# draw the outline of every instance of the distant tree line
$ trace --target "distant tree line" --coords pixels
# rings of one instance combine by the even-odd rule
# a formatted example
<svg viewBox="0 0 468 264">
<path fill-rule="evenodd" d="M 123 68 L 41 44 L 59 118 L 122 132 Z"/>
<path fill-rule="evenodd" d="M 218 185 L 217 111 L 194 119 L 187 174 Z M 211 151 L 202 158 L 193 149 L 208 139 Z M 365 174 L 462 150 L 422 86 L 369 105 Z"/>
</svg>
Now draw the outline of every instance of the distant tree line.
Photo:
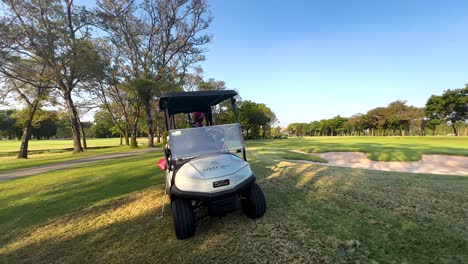
<svg viewBox="0 0 468 264">
<path fill-rule="evenodd" d="M 72 136 L 67 113 L 63 111 L 47 110 L 38 109 L 31 123 L 31 138 L 39 140 L 62 138 L 71 138 Z M 27 122 L 27 114 L 25 109 L 20 110 L 18 109 L 4 109 L 0 111 L 0 140 L 4 140 L 21 139 L 23 132 L 24 123 Z M 81 122 L 86 131 L 93 126 L 93 123 L 89 122 Z M 93 137 L 93 134 L 89 134 Z"/>
<path fill-rule="evenodd" d="M 245 135 L 246 139 L 270 138 L 280 133 L 276 128 L 272 129 L 272 125 L 276 122 L 275 114 L 265 104 L 261 104 L 250 101 L 244 101 L 240 100 L 238 103 L 239 119 Z M 30 138 L 38 140 L 64 138 L 71 138 L 72 134 L 69 124 L 67 113 L 63 111 L 38 109 L 31 122 L 31 127 Z M 94 117 L 94 121 L 90 122 L 81 121 L 84 133 L 89 138 L 103 138 L 120 137 L 121 140 L 120 145 L 124 144 L 123 138 L 117 127 L 114 123 L 110 114 L 103 108 L 99 108 Z M 0 110 L 0 140 L 4 140 L 21 139 L 23 127 L 28 118 L 27 110 L 9 109 Z M 215 109 L 213 114 L 216 124 L 235 123 L 233 112 L 227 109 L 231 107 L 226 104 Z M 142 114 L 138 123 L 137 134 L 138 137 L 147 137 L 147 127 Z M 183 128 L 188 126 L 187 120 L 182 117 L 177 120 L 177 127 Z M 157 129 L 164 129 L 162 126 Z M 163 125 L 158 123 L 158 126 Z"/>
<path fill-rule="evenodd" d="M 365 114 L 357 114 L 350 117 L 343 117 L 339 116 L 329 119 L 325 119 L 308 123 L 291 123 L 287 128 L 288 133 L 298 136 L 343 136 L 347 135 L 358 136 L 404 136 L 417 135 L 421 136 L 428 135 L 443 135 L 452 134 L 456 136 L 461 135 L 468 135 L 468 84 L 463 88 L 445 91 L 442 95 L 432 95 L 428 100 L 424 108 L 420 108 L 407 105 L 406 101 L 396 101 L 391 103 L 385 107 L 379 107 L 370 110 Z"/>
</svg>

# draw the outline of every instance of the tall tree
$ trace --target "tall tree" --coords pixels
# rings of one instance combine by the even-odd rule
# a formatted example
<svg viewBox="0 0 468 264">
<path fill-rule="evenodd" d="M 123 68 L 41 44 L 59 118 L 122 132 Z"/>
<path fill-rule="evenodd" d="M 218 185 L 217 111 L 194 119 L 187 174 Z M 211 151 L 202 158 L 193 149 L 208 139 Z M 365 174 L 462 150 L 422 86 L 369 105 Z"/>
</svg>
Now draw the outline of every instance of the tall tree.
<svg viewBox="0 0 468 264">
<path fill-rule="evenodd" d="M 79 83 L 94 75 L 97 69 L 95 64 L 99 60 L 89 41 L 90 37 L 88 25 L 89 17 L 88 13 L 84 7 L 75 6 L 72 0 L 61 1 L 57 0 L 2 0 L 4 13 L 0 20 L 0 58 L 1 62 L 0 69 L 1 74 L 15 80 L 32 85 L 37 85 L 38 81 L 23 75 L 21 71 L 16 70 L 22 61 L 31 61 L 35 64 L 44 66 L 45 70 L 41 78 L 50 81 L 66 102 L 71 127 L 75 153 L 83 151 L 80 139 L 80 127 L 78 114 L 72 97 L 72 93 Z M 39 72 L 31 76 L 40 76 Z M 33 72 L 38 67 L 29 69 Z"/>
<path fill-rule="evenodd" d="M 247 137 L 252 138 L 257 138 L 261 136 L 260 133 L 262 130 L 264 136 L 268 133 L 266 133 L 277 120 L 275 115 L 271 109 L 264 104 L 260 103 L 261 104 L 250 101 L 243 101 L 239 109 L 239 120 L 243 128 L 247 132 Z"/>
<path fill-rule="evenodd" d="M 100 27 L 108 33 L 108 38 L 122 56 L 118 65 L 127 72 L 131 81 L 137 84 L 139 79 L 155 82 L 152 87 L 142 86 L 134 86 L 145 110 L 148 133 L 148 147 L 154 147 L 154 130 L 152 108 L 152 101 L 160 95 L 161 89 L 160 85 L 162 80 L 169 77 L 183 79 L 178 76 L 184 74 L 189 66 L 204 59 L 203 54 L 206 50 L 202 47 L 211 40 L 212 36 L 201 33 L 208 28 L 212 20 L 208 12 L 206 1 L 202 0 L 145 0 L 140 3 L 132 0 L 102 0 L 98 2 L 99 8 L 98 13 L 101 20 Z"/>
<path fill-rule="evenodd" d="M 22 102 L 26 107 L 22 114 L 21 122 L 17 123 L 22 126 L 22 132 L 20 148 L 17 158 L 28 158 L 28 146 L 32 131 L 33 127 L 33 121 L 34 117 L 42 102 L 46 97 L 48 92 L 48 88 L 44 83 L 44 86 L 36 85 L 31 85 L 27 83 L 21 82 L 14 79 L 10 79 L 6 86 L 2 87 L 3 92 L 10 93 L 13 97 L 16 102 Z"/>
<path fill-rule="evenodd" d="M 43 65 L 38 65 L 35 61 L 18 58 L 16 60 L 17 65 L 9 65 L 11 70 L 31 82 L 26 82 L 12 76 L 2 74 L 0 69 L 0 75 L 3 77 L 4 83 L 0 88 L 0 100 L 5 100 L 12 99 L 12 101 L 17 102 L 21 105 L 25 106 L 25 111 L 22 112 L 22 119 L 21 126 L 22 132 L 20 148 L 18 155 L 18 158 L 28 158 L 28 145 L 32 130 L 32 123 L 37 110 L 46 98 L 50 91 L 50 82 L 47 78 L 47 67 Z"/>
<path fill-rule="evenodd" d="M 108 112 L 110 118 L 114 124 L 115 128 L 124 140 L 126 145 L 130 145 L 129 137 L 130 137 L 129 129 L 130 125 L 130 105 L 129 105 L 132 93 L 127 93 L 125 87 L 125 82 L 128 77 L 123 69 L 119 65 L 119 61 L 121 60 L 121 56 L 117 49 L 106 41 L 101 39 L 95 40 L 95 45 L 98 49 L 100 56 L 102 68 L 102 75 L 97 76 L 93 83 L 87 83 L 86 90 L 91 94 L 97 97 L 101 104 L 100 108 Z"/>
<path fill-rule="evenodd" d="M 454 135 L 458 137 L 458 132 L 456 124 L 461 121 L 467 122 L 468 118 L 468 84 L 463 88 L 452 90 L 446 90 L 441 96 L 433 95 L 429 98 L 426 104 L 425 112 L 427 117 L 431 120 L 439 120 L 445 122 L 449 122 L 452 127 Z"/>
<path fill-rule="evenodd" d="M 110 137 L 115 134 L 120 134 L 120 132 L 116 127 L 114 121 L 113 121 L 111 116 L 107 110 L 101 109 L 95 113 L 94 118 L 94 126 L 93 124 L 92 129 L 93 131 L 89 134 L 91 135 L 98 138 L 105 138 Z M 121 144 L 122 146 L 122 142 L 121 140 Z"/>
<path fill-rule="evenodd" d="M 343 126 L 350 134 L 351 135 L 356 135 L 360 136 L 365 133 L 364 132 L 366 128 L 366 124 L 365 119 L 363 114 L 358 113 L 358 114 L 351 116 L 343 125 Z"/>
</svg>

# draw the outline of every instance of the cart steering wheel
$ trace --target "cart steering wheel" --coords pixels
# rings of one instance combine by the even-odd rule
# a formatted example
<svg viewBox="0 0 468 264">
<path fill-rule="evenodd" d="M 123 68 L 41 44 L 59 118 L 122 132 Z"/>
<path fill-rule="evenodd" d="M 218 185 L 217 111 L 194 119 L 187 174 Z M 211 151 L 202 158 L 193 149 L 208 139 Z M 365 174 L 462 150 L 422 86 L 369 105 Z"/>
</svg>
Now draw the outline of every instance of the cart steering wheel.
<svg viewBox="0 0 468 264">
<path fill-rule="evenodd" d="M 213 139 L 214 142 L 220 150 L 224 149 L 224 130 L 220 128 L 214 127 L 207 127 L 206 135 Z"/>
</svg>

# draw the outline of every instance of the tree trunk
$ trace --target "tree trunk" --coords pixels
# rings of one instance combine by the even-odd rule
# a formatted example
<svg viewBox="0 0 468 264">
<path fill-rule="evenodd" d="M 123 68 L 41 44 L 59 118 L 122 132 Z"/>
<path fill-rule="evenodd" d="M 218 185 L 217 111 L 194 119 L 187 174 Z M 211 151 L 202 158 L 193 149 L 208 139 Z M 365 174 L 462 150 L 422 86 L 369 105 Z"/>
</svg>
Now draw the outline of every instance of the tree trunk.
<svg viewBox="0 0 468 264">
<path fill-rule="evenodd" d="M 65 93 L 65 98 L 67 105 L 67 106 L 69 112 L 70 124 L 71 126 L 74 149 L 73 153 L 78 153 L 83 152 L 83 149 L 81 144 L 80 135 L 80 126 L 79 124 L 77 111 L 75 107 L 70 93 Z"/>
<path fill-rule="evenodd" d="M 81 134 L 82 134 L 83 149 L 86 150 L 87 150 L 87 144 L 85 132 L 84 127 L 82 123 L 78 117 L 78 121 L 80 125 Z"/>
<path fill-rule="evenodd" d="M 455 136 L 458 136 L 458 131 L 454 122 L 452 122 L 452 126 L 453 130 Z"/>
<path fill-rule="evenodd" d="M 30 136 L 31 128 L 31 123 L 28 123 L 23 129 L 22 137 L 21 138 L 21 144 L 18 156 L 18 158 L 22 158 L 27 159 L 28 157 L 28 144 Z"/>
<path fill-rule="evenodd" d="M 426 136 L 426 131 L 427 121 L 423 119 L 423 121 L 421 123 L 421 128 L 420 126 L 421 131 L 421 135 L 424 136 Z"/>
<path fill-rule="evenodd" d="M 132 126 L 131 136 L 131 140 L 130 147 L 134 148 L 138 148 L 137 135 L 137 126 Z"/>
<path fill-rule="evenodd" d="M 124 135 L 125 143 L 126 146 L 130 146 L 129 137 L 129 133 L 128 133 L 129 131 L 127 122 L 126 120 L 125 127 L 125 131 Z"/>
<path fill-rule="evenodd" d="M 161 131 L 158 125 L 157 130 L 157 143 L 161 143 Z"/>
<path fill-rule="evenodd" d="M 161 134 L 159 124 L 159 117 L 157 113 L 155 117 L 156 123 L 156 129 L 157 143 L 161 143 Z"/>
<path fill-rule="evenodd" d="M 128 146 L 130 145 L 129 136 L 127 135 L 124 136 L 125 141 L 125 145 Z"/>
<path fill-rule="evenodd" d="M 89 149 L 87 147 L 87 142 L 85 132 L 83 127 L 81 123 L 80 125 L 81 127 L 82 137 L 83 149 L 85 150 Z"/>
<path fill-rule="evenodd" d="M 29 115 L 24 126 L 22 135 L 21 140 L 21 144 L 18 156 L 18 158 L 22 158 L 27 159 L 28 157 L 28 145 L 31 134 L 32 126 L 32 121 L 38 105 L 38 101 L 34 102 L 33 106 L 30 108 Z"/>
<path fill-rule="evenodd" d="M 122 128 L 121 124 L 118 122 L 112 113 L 113 113 L 110 107 L 109 108 L 109 103 L 105 100 L 104 99 L 104 104 L 110 115 L 113 123 L 118 128 L 120 136 L 121 136 L 121 141 L 120 145 L 122 145 L 122 137 L 125 139 L 125 143 L 128 147 L 129 145 L 128 121 L 129 122 L 127 111 L 125 107 L 122 108 L 124 113 L 123 112 L 124 120 L 124 128 Z"/>
<path fill-rule="evenodd" d="M 131 127 L 131 138 L 130 147 L 133 148 L 138 148 L 137 136 L 138 128 L 138 113 L 136 117 L 135 116 L 135 121 L 133 123 Z"/>
<path fill-rule="evenodd" d="M 148 138 L 147 147 L 150 148 L 154 147 L 154 134 L 153 121 L 152 117 L 151 104 L 149 100 L 145 100 L 145 104 L 144 104 L 146 115 L 148 130 L 147 135 L 148 133 Z"/>
</svg>

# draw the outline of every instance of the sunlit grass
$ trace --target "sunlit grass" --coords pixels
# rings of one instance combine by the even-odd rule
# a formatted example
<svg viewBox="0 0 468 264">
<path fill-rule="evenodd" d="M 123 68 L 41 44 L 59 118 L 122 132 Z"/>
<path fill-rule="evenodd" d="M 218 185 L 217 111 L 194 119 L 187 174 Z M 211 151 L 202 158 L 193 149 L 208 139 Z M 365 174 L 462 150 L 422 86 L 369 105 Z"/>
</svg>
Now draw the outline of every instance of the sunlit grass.
<svg viewBox="0 0 468 264">
<path fill-rule="evenodd" d="M 285 140 L 273 140 L 275 141 L 264 140 L 252 141 L 248 146 L 255 147 L 260 147 L 266 145 L 280 149 L 299 150 L 310 153 L 315 153 L 336 151 L 341 152 L 363 152 L 367 153 L 369 159 L 379 161 L 415 161 L 420 160 L 423 154 L 440 154 L 468 156 L 468 137 L 434 137 L 428 136 L 426 137 L 314 137 L 292 138 Z"/>
<path fill-rule="evenodd" d="M 310 153 L 314 153 L 334 151 L 356 151 L 368 153 L 368 159 L 380 161 L 416 161 L 421 159 L 423 154 L 440 154 L 468 156 L 468 137 L 429 137 L 316 137 L 292 138 L 285 140 L 264 140 L 246 141 L 250 149 L 259 149 L 259 151 L 281 154 L 284 159 L 291 159 L 291 155 L 299 156 L 284 151 L 299 150 Z M 41 154 L 31 154 L 28 160 L 19 160 L 15 158 L 15 154 L 7 151 L 16 151 L 19 146 L 19 141 L 0 141 L 0 171 L 4 171 L 30 167 L 93 156 L 99 154 L 120 152 L 132 150 L 124 146 L 118 146 L 119 138 L 110 139 L 91 139 L 87 142 L 91 149 L 83 153 L 73 155 L 69 149 L 72 145 L 72 140 L 53 140 L 31 141 L 31 150 L 45 152 Z M 301 155 L 301 159 L 321 162 L 318 157 Z M 145 139 L 141 137 L 139 141 L 144 148 Z M 261 148 L 266 145 L 269 148 Z"/>
<path fill-rule="evenodd" d="M 280 154 L 288 150 L 271 142 L 248 152 L 249 161 L 267 198 L 267 214 L 258 220 L 250 220 L 238 210 L 221 218 L 204 217 L 199 220 L 196 237 L 181 241 L 175 238 L 170 207 L 166 207 L 165 217 L 161 220 L 155 220 L 160 214 L 163 201 L 164 177 L 155 164 L 160 154 L 146 154 L 142 156 L 102 162 L 0 183 L 0 259 L 6 263 L 207 263 L 392 263 L 468 263 L 468 192 L 468 177 L 372 171 L 301 163 L 281 159 Z"/>
<path fill-rule="evenodd" d="M 72 144 L 72 140 L 41 140 L 32 141 L 33 153 L 28 155 L 28 159 L 17 159 L 16 153 L 6 152 L 2 152 L 2 149 L 8 149 L 8 145 L 17 144 L 19 145 L 19 141 L 0 141 L 0 172 L 12 170 L 32 167 L 72 160 L 85 158 L 103 154 L 107 154 L 131 151 L 137 150 L 126 146 L 119 146 L 119 138 L 112 138 L 110 139 L 90 139 L 88 145 L 89 149 L 81 153 L 75 154 L 69 149 Z M 140 149 L 146 148 L 146 142 L 144 138 L 139 139 L 140 145 Z M 159 148 L 162 144 L 155 145 Z M 6 143 L 7 147 L 1 145 Z"/>
<path fill-rule="evenodd" d="M 43 165 L 65 161 L 78 159 L 85 158 L 102 154 L 118 153 L 119 152 L 129 151 L 133 150 L 126 146 L 118 146 L 102 149 L 96 149 L 88 150 L 82 153 L 74 154 L 70 151 L 59 153 L 48 153 L 29 155 L 28 159 L 17 159 L 16 156 L 8 156 L 0 157 L 0 171 L 5 171 L 25 168 Z"/>
<path fill-rule="evenodd" d="M 29 145 L 28 150 L 33 151 L 45 151 L 54 150 L 73 149 L 73 141 L 70 139 L 63 139 L 41 140 L 33 140 L 35 139 L 29 141 Z M 120 142 L 120 138 L 100 138 L 98 139 L 87 139 L 87 146 L 91 148 L 103 147 L 114 146 L 118 146 Z M 0 140 L 0 153 L 11 152 L 17 152 L 20 147 L 20 140 Z M 146 138 L 139 138 L 138 141 L 140 143 L 146 143 Z"/>
<path fill-rule="evenodd" d="M 154 161 L 158 155 L 145 154 L 147 156 L 140 156 L 137 160 L 133 158 L 124 158 L 80 166 L 76 168 L 51 172 L 5 182 L 0 184 L 0 234 L 11 228 L 5 220 L 13 215 L 20 216 L 15 220 L 15 225 L 22 226 L 33 224 L 38 224 L 52 216 L 64 214 L 87 206 L 103 199 L 113 197 L 157 183 L 161 183 L 162 179 L 153 182 L 154 177 L 161 174 Z"/>
</svg>

